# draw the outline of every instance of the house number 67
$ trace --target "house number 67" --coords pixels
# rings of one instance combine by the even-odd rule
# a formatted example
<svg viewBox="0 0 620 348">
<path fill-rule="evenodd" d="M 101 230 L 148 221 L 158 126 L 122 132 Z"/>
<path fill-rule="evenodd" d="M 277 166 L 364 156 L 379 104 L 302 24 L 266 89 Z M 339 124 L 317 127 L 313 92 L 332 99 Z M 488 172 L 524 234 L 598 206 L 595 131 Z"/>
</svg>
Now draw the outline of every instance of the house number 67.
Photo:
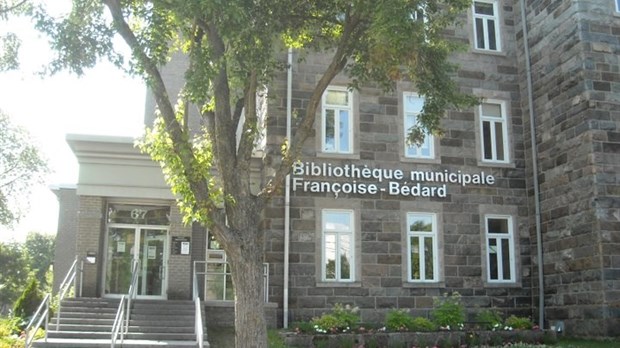
<svg viewBox="0 0 620 348">
<path fill-rule="evenodd" d="M 131 212 L 131 218 L 135 220 L 140 219 L 144 219 L 147 212 L 146 210 L 138 209 L 133 209 Z"/>
</svg>

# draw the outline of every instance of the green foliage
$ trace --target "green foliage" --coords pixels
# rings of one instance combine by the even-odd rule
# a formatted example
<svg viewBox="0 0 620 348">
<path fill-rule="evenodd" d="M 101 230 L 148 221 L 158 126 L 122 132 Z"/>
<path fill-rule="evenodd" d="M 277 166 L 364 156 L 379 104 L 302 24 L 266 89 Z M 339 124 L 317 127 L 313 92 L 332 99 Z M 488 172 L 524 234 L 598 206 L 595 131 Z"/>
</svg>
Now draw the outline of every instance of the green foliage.
<svg viewBox="0 0 620 348">
<path fill-rule="evenodd" d="M 498 330 L 503 328 L 501 314 L 497 311 L 493 309 L 482 309 L 476 316 L 476 322 L 478 322 L 482 330 Z"/>
<path fill-rule="evenodd" d="M 18 56 L 21 44 L 21 40 L 15 32 L 6 31 L 0 33 L 0 71 L 16 70 L 20 67 Z M 33 7 L 31 1 L 17 0 L 0 0 L 0 21 L 7 21 L 13 18 L 32 15 Z"/>
<path fill-rule="evenodd" d="M 526 330 L 532 329 L 533 325 L 533 323 L 531 319 L 526 317 L 518 317 L 514 315 L 512 315 L 507 318 L 504 324 L 514 329 L 528 329 Z"/>
<path fill-rule="evenodd" d="M 413 317 L 409 314 L 407 310 L 403 309 L 394 309 L 386 312 L 385 325 L 386 329 L 390 331 L 411 331 L 411 327 L 413 326 Z"/>
<path fill-rule="evenodd" d="M 359 311 L 358 307 L 352 307 L 349 305 L 335 304 L 331 313 L 327 313 L 317 318 L 313 318 L 311 322 L 316 332 L 322 333 L 326 333 L 349 332 L 360 322 Z"/>
<path fill-rule="evenodd" d="M 42 290 L 52 286 L 51 279 L 47 279 L 50 274 L 50 268 L 54 261 L 55 245 L 55 236 L 46 234 L 36 233 L 29 233 L 24 244 L 24 252 L 26 252 L 29 258 L 29 265 L 36 278 L 39 283 Z"/>
<path fill-rule="evenodd" d="M 15 303 L 13 310 L 14 316 L 19 317 L 25 319 L 31 317 L 35 312 L 43 299 L 43 297 L 38 287 L 38 283 L 36 279 L 32 278 L 29 282 L 27 286 L 22 294 Z"/>
<path fill-rule="evenodd" d="M 465 320 L 465 309 L 461 302 L 461 295 L 457 292 L 453 292 L 450 296 L 446 292 L 443 297 L 434 299 L 434 309 L 430 312 L 434 322 L 441 327 L 451 329 L 453 330 L 461 328 Z"/>
<path fill-rule="evenodd" d="M 28 206 L 28 197 L 32 186 L 43 183 L 43 179 L 48 172 L 47 164 L 32 141 L 27 131 L 13 124 L 7 115 L 0 111 L 0 146 L 1 150 L 0 155 L 0 225 L 10 226 L 19 221 Z"/>
<path fill-rule="evenodd" d="M 430 320 L 426 318 L 422 317 L 415 317 L 412 322 L 411 331 L 420 332 L 426 332 L 433 331 L 437 330 L 437 325 Z"/>
<path fill-rule="evenodd" d="M 30 277 L 30 272 L 29 259 L 24 249 L 22 244 L 16 243 L 6 243 L 0 242 L 0 265 L 2 265 L 2 270 L 0 273 L 0 312 L 9 312 L 6 307 L 11 308 L 26 286 Z"/>
<path fill-rule="evenodd" d="M 22 348 L 25 344 L 24 340 L 20 338 L 21 330 L 19 326 L 20 322 L 21 322 L 20 318 L 0 318 L 0 348 Z"/>
</svg>

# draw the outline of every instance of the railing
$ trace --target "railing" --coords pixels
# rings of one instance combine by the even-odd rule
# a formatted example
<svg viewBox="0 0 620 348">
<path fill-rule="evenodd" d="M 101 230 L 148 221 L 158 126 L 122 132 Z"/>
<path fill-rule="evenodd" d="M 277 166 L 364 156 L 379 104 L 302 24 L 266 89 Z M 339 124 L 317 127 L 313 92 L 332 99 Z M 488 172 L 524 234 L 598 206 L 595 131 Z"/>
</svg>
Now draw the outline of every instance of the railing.
<svg viewBox="0 0 620 348">
<path fill-rule="evenodd" d="M 208 261 L 194 261 L 194 272 L 195 276 L 200 276 L 204 276 L 203 291 L 203 295 L 205 300 L 209 300 L 208 291 L 209 288 L 208 283 L 208 275 L 224 275 L 225 277 L 229 275 L 229 273 L 215 272 L 209 272 L 208 265 L 213 264 L 219 265 L 228 263 L 220 260 Z M 263 278 L 264 300 L 265 302 L 269 302 L 269 296 L 268 292 L 269 286 L 269 263 L 263 263 Z M 201 269 L 204 269 L 204 271 L 197 271 L 199 264 Z M 193 280 L 197 288 L 197 277 Z"/>
<path fill-rule="evenodd" d="M 198 293 L 197 276 L 195 265 L 194 264 L 193 275 L 193 285 L 192 292 L 195 308 L 195 328 L 196 342 L 199 348 L 203 348 L 204 344 L 204 329 L 202 317 L 202 310 L 200 302 L 200 297 Z"/>
<path fill-rule="evenodd" d="M 137 292 L 138 271 L 140 262 L 139 260 L 134 259 L 132 265 L 132 274 L 131 281 L 127 295 L 123 295 L 119 304 L 111 332 L 111 347 L 114 348 L 119 335 L 120 333 L 120 342 L 122 345 L 125 334 L 127 334 L 131 315 L 132 301 L 136 296 Z"/>
<path fill-rule="evenodd" d="M 120 334 L 120 341 L 122 345 L 124 338 L 125 330 L 124 326 L 125 308 L 126 295 L 122 295 L 119 305 L 112 328 L 111 333 L 111 347 L 114 348 L 119 334 Z"/>
<path fill-rule="evenodd" d="M 77 255 L 73 263 L 59 287 L 58 298 L 58 304 L 56 325 L 56 329 L 58 332 L 60 325 L 60 316 L 62 308 L 62 301 L 65 297 L 73 285 L 74 291 L 77 291 L 76 281 L 77 281 L 76 277 L 78 269 L 77 267 L 79 258 L 78 259 Z M 79 294 L 81 297 L 81 292 L 82 282 L 80 282 Z M 80 269 L 80 274 L 83 269 L 83 260 Z"/>
<path fill-rule="evenodd" d="M 44 341 L 47 342 L 47 333 L 49 313 L 49 306 L 51 295 L 47 294 L 40 305 L 32 318 L 28 324 L 25 331 L 26 336 L 25 341 L 25 346 L 30 347 L 34 339 L 39 328 L 40 328 L 43 321 L 45 322 L 44 329 L 45 332 Z"/>
</svg>

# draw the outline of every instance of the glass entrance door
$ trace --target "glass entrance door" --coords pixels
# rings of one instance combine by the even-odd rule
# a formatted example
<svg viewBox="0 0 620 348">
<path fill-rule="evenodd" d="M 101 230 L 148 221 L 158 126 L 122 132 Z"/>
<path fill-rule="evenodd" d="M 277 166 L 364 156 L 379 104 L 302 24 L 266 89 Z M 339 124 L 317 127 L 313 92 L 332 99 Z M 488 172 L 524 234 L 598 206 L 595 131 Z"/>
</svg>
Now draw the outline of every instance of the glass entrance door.
<svg viewBox="0 0 620 348">
<path fill-rule="evenodd" d="M 107 238 L 106 266 L 105 275 L 104 293 L 111 296 L 127 294 L 131 282 L 133 261 L 138 259 L 139 263 L 137 278 L 137 297 L 165 298 L 166 281 L 167 275 L 166 271 L 168 242 L 167 229 L 136 227 L 131 227 L 109 227 Z"/>
</svg>

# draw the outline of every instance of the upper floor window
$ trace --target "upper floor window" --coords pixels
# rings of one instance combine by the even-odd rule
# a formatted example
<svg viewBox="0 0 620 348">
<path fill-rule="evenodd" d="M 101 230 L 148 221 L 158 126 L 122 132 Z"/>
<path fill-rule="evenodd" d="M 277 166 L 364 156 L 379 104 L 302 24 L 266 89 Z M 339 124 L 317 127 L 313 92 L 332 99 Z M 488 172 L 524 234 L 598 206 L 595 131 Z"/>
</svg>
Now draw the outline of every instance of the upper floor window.
<svg viewBox="0 0 620 348">
<path fill-rule="evenodd" d="M 497 101 L 488 101 L 479 105 L 479 113 L 482 154 L 482 161 L 486 162 L 505 163 L 509 163 L 509 149 L 507 117 L 504 103 Z"/>
<path fill-rule="evenodd" d="M 424 105 L 424 98 L 412 93 L 403 93 L 404 127 L 404 131 L 405 157 L 431 159 L 435 157 L 434 152 L 434 136 L 426 134 L 423 143 L 418 145 L 408 144 L 407 140 L 409 131 L 411 128 L 417 124 L 418 115 L 421 113 Z"/>
<path fill-rule="evenodd" d="M 407 231 L 408 281 L 413 282 L 434 282 L 438 281 L 438 257 L 436 215 L 429 213 L 407 213 Z"/>
<path fill-rule="evenodd" d="M 487 215 L 485 218 L 485 223 L 487 246 L 486 244 L 487 251 L 486 255 L 487 263 L 487 280 L 490 282 L 515 282 L 515 257 L 512 218 L 511 216 Z"/>
<path fill-rule="evenodd" d="M 616 10 L 616 12 L 620 12 L 620 0 L 615 0 Z"/>
<path fill-rule="evenodd" d="M 352 99 L 351 93 L 344 88 L 329 87 L 323 95 L 322 106 L 322 151 L 330 153 L 342 153 L 347 154 L 352 153 L 353 144 Z"/>
<path fill-rule="evenodd" d="M 476 49 L 494 51 L 500 51 L 501 47 L 499 26 L 498 1 L 496 0 L 478 0 L 473 2 L 473 8 L 474 40 Z"/>
<path fill-rule="evenodd" d="M 354 232 L 353 211 L 347 210 L 335 210 L 327 209 L 322 211 L 322 233 L 323 237 L 322 246 L 322 281 L 349 282 L 354 281 Z"/>
</svg>

